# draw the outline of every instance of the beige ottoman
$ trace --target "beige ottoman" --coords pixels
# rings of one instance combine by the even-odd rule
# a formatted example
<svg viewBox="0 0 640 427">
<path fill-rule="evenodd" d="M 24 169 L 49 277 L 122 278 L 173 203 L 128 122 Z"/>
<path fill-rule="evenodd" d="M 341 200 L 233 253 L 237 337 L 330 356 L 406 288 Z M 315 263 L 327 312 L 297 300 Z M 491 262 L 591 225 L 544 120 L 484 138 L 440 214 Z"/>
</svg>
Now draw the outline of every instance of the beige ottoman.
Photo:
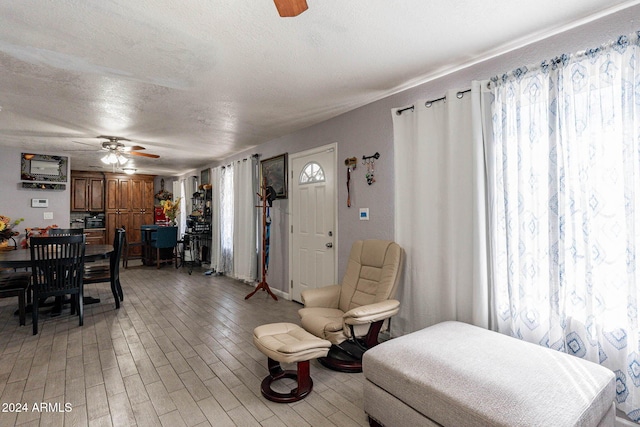
<svg viewBox="0 0 640 427">
<path fill-rule="evenodd" d="M 268 357 L 268 363 L 269 375 L 262 382 L 261 389 L 263 396 L 272 401 L 280 403 L 288 403 L 300 400 L 307 396 L 312 390 L 313 384 L 310 374 L 310 367 L 309 360 L 326 356 L 331 346 L 330 342 L 317 337 L 307 332 L 298 325 L 290 323 L 275 323 L 260 326 L 254 329 L 254 342 L 257 348 Z M 271 383 L 284 378 L 297 380 L 297 387 L 287 393 L 278 393 L 271 388 Z M 297 371 L 281 369 L 280 363 L 297 363 Z"/>
<path fill-rule="evenodd" d="M 614 373 L 606 368 L 574 356 L 460 322 L 444 322 L 419 331 L 387 341 L 364 353 L 363 366 L 365 381 L 363 393 L 365 410 L 372 426 L 508 427 L 522 426 L 559 427 L 614 427 L 616 384 Z"/>
</svg>

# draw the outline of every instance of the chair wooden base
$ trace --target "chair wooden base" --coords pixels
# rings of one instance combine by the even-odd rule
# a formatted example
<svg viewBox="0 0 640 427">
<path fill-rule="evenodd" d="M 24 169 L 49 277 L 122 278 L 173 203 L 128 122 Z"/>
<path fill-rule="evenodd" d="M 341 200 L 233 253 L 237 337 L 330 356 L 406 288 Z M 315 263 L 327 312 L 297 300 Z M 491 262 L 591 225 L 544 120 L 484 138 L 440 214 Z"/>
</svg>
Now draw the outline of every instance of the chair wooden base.
<svg viewBox="0 0 640 427">
<path fill-rule="evenodd" d="M 362 372 L 362 357 L 365 352 L 378 344 L 378 335 L 383 325 L 384 321 L 378 321 L 372 323 L 369 328 L 367 335 L 362 339 L 355 340 L 351 339 L 343 342 L 338 345 L 332 345 L 327 356 L 323 358 L 318 359 L 322 365 L 332 370 L 348 373 L 357 373 Z"/>
<path fill-rule="evenodd" d="M 318 361 L 325 367 L 335 371 L 349 373 L 357 373 L 362 372 L 362 356 L 363 352 L 356 357 L 344 352 L 339 348 L 333 345 L 328 353 L 327 357 L 318 358 Z"/>
<path fill-rule="evenodd" d="M 313 386 L 313 382 L 310 376 L 310 360 L 297 362 L 297 371 L 291 370 L 283 370 L 279 362 L 272 359 L 268 358 L 269 375 L 262 381 L 261 388 L 262 395 L 267 399 L 279 403 L 289 403 L 298 401 L 306 397 L 312 390 Z M 271 388 L 271 384 L 276 381 L 285 378 L 293 379 L 297 381 L 297 387 L 293 389 L 288 393 L 280 393 L 275 391 Z"/>
</svg>

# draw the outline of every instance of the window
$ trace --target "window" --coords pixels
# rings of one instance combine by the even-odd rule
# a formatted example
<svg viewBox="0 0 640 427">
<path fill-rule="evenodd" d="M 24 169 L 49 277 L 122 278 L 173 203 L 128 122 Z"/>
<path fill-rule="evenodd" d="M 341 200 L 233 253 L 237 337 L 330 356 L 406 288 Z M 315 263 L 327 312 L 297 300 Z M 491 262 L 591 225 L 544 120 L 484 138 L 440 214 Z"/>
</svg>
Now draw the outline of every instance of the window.
<svg viewBox="0 0 640 427">
<path fill-rule="evenodd" d="M 325 181 L 325 174 L 323 168 L 316 162 L 308 162 L 303 169 L 300 175 L 299 180 L 299 184 L 303 185 L 308 184 Z"/>
</svg>

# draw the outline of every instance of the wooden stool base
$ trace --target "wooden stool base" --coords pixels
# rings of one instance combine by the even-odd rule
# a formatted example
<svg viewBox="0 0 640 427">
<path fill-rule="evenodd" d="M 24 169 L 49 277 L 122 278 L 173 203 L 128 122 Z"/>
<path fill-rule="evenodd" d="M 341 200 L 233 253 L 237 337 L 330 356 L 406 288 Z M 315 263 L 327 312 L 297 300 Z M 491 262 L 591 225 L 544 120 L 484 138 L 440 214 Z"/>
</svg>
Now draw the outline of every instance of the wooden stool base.
<svg viewBox="0 0 640 427">
<path fill-rule="evenodd" d="M 291 370 L 283 370 L 278 361 L 268 358 L 269 375 L 262 381 L 261 388 L 262 395 L 267 399 L 279 403 L 289 403 L 298 401 L 306 397 L 311 391 L 313 387 L 313 382 L 310 376 L 310 365 L 309 360 L 305 361 L 301 361 L 297 363 L 297 371 Z M 293 379 L 297 381 L 298 386 L 287 393 L 280 393 L 275 391 L 271 388 L 271 384 L 276 381 L 285 378 Z"/>
</svg>

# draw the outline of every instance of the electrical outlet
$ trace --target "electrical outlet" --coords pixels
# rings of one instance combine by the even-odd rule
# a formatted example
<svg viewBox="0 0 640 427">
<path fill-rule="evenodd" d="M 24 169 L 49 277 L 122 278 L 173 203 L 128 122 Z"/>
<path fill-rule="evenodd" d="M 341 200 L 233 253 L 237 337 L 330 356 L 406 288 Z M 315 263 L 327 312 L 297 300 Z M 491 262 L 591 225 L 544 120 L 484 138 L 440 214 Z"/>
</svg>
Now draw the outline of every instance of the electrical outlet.
<svg viewBox="0 0 640 427">
<path fill-rule="evenodd" d="M 359 213 L 359 219 L 368 221 L 369 219 L 369 208 L 360 208 Z"/>
<path fill-rule="evenodd" d="M 52 220 L 53 218 L 53 212 L 44 212 L 43 215 L 43 219 L 46 220 Z"/>
</svg>

